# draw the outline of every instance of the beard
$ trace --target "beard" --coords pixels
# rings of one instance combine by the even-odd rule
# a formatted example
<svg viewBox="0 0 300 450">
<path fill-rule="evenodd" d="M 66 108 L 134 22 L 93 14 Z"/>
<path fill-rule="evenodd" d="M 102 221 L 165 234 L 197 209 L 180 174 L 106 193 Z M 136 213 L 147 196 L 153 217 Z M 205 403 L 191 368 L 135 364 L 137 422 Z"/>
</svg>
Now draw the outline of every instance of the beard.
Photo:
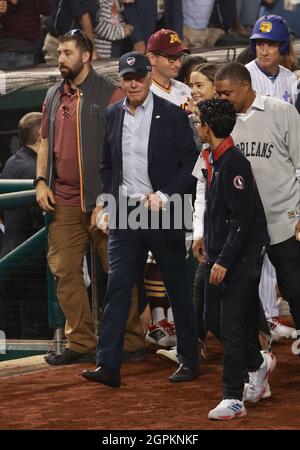
<svg viewBox="0 0 300 450">
<path fill-rule="evenodd" d="M 69 68 L 65 66 L 62 64 L 59 65 L 59 69 L 63 78 L 66 79 L 73 80 L 79 75 L 83 68 L 83 63 L 80 61 L 71 68 Z"/>
</svg>

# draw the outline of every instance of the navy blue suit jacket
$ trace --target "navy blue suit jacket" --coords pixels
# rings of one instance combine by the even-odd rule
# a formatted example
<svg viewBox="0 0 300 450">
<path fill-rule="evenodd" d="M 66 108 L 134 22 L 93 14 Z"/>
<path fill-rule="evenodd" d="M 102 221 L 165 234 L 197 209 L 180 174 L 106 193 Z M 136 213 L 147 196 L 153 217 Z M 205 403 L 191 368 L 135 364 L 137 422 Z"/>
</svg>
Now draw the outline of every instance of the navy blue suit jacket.
<svg viewBox="0 0 300 450">
<path fill-rule="evenodd" d="M 187 114 L 177 106 L 153 94 L 154 103 L 148 148 L 148 174 L 154 191 L 160 191 L 170 196 L 175 193 L 195 195 L 196 180 L 191 174 L 198 156 L 198 152 L 195 145 Z M 111 193 L 118 199 L 119 187 L 122 183 L 122 135 L 124 116 L 123 100 L 109 106 L 106 110 L 106 129 L 100 170 L 103 193 Z M 183 237 L 183 230 L 170 230 L 174 238 Z"/>
</svg>

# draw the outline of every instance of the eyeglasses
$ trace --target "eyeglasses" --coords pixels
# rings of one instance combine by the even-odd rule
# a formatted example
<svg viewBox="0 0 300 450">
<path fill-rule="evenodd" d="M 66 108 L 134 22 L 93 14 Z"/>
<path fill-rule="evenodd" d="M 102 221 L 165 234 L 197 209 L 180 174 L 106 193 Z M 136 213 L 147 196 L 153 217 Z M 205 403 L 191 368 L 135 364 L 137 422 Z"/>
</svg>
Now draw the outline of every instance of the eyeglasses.
<svg viewBox="0 0 300 450">
<path fill-rule="evenodd" d="M 91 52 L 91 47 L 90 43 L 89 43 L 85 33 L 80 29 L 73 29 L 65 33 L 64 37 L 66 37 L 71 36 L 75 38 L 80 37 L 84 40 L 86 46 L 88 51 Z"/>
<path fill-rule="evenodd" d="M 164 53 L 156 52 L 155 54 L 159 56 L 161 56 L 167 59 L 169 63 L 173 64 L 174 63 L 178 60 L 180 60 L 180 62 L 183 62 L 186 57 L 186 54 L 182 53 L 177 55 L 168 55 Z"/>
</svg>

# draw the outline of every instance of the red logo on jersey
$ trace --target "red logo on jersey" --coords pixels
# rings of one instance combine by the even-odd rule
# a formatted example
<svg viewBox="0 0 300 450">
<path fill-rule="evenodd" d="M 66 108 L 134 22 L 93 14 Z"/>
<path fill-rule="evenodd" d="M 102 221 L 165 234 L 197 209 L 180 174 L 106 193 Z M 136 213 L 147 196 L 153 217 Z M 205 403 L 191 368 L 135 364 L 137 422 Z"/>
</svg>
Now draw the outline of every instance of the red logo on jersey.
<svg viewBox="0 0 300 450">
<path fill-rule="evenodd" d="M 244 180 L 242 176 L 236 176 L 233 181 L 233 184 L 236 189 L 243 190 L 245 185 Z"/>
</svg>

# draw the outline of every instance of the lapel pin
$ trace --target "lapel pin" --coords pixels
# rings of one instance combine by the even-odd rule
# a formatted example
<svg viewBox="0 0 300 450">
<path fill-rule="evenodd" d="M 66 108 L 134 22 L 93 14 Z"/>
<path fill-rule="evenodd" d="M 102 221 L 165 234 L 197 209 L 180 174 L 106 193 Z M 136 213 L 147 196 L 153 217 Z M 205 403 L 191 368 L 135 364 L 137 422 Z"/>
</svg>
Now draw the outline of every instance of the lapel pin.
<svg viewBox="0 0 300 450">
<path fill-rule="evenodd" d="M 160 118 L 160 115 L 156 115 L 155 117 L 156 119 Z"/>
</svg>

